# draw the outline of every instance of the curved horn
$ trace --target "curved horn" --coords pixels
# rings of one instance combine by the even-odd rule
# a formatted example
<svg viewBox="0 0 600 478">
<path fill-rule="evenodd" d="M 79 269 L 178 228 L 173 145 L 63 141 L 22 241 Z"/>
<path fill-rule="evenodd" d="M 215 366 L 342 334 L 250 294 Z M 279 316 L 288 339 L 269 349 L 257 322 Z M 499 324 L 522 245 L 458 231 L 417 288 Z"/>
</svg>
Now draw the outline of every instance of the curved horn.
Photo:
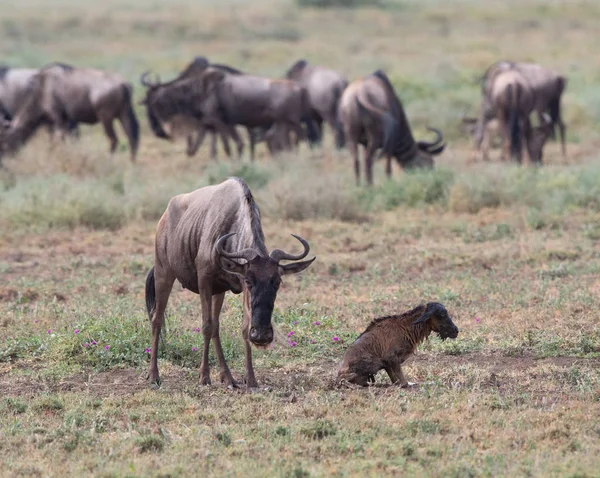
<svg viewBox="0 0 600 478">
<path fill-rule="evenodd" d="M 436 134 L 436 140 L 432 142 L 425 141 L 421 141 L 417 142 L 417 144 L 421 150 L 425 151 L 431 154 L 437 154 L 441 153 L 444 149 L 446 145 L 443 141 L 443 136 L 440 130 L 430 127 L 426 128 Z"/>
<path fill-rule="evenodd" d="M 155 84 L 153 84 L 147 79 L 150 74 L 150 71 L 147 71 L 143 73 L 140 78 L 140 81 L 142 85 L 148 88 L 155 86 L 157 85 Z"/>
<path fill-rule="evenodd" d="M 302 244 L 304 248 L 303 252 L 297 255 L 293 255 L 283 251 L 279 249 L 272 250 L 269 256 L 274 260 L 278 262 L 282 260 L 289 260 L 293 261 L 300 260 L 306 257 L 310 251 L 310 247 L 307 241 L 301 237 L 294 234 L 290 234 L 295 238 Z"/>
<path fill-rule="evenodd" d="M 244 259 L 249 262 L 257 256 L 259 255 L 255 249 L 251 248 L 247 248 L 240 251 L 230 253 L 225 251 L 223 247 L 227 239 L 236 234 L 237 233 L 229 233 L 220 237 L 216 242 L 214 247 L 217 253 L 222 256 L 226 258 L 233 259 Z"/>
</svg>

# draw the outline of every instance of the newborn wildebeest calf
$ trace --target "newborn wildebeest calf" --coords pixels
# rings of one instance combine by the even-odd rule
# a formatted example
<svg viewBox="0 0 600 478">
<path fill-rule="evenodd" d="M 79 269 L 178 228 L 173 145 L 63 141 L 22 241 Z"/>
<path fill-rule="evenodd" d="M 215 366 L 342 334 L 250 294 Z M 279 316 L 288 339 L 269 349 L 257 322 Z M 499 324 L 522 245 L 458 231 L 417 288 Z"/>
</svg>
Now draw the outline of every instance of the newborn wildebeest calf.
<svg viewBox="0 0 600 478">
<path fill-rule="evenodd" d="M 338 382 L 345 380 L 352 383 L 364 386 L 375 381 L 375 373 L 384 368 L 393 383 L 405 387 L 409 385 L 402 371 L 401 365 L 432 332 L 437 332 L 442 339 L 457 337 L 459 330 L 452 321 L 443 305 L 436 302 L 432 302 L 425 305 L 421 305 L 401 315 L 386 316 L 374 319 L 364 331 L 347 350 L 338 370 Z"/>
</svg>

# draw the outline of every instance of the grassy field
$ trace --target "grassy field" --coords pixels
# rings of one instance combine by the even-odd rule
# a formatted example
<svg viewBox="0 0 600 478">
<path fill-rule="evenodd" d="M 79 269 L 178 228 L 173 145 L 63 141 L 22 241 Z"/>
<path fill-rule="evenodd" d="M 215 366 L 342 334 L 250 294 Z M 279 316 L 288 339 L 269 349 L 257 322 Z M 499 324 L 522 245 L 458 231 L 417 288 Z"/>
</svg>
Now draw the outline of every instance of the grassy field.
<svg viewBox="0 0 600 478">
<path fill-rule="evenodd" d="M 150 68 L 169 79 L 197 54 L 269 77 L 279 76 L 300 57 L 336 68 L 353 79 L 383 67 L 393 80 L 418 138 L 425 136 L 427 124 L 442 129 L 450 144 L 433 171 L 407 174 L 395 169 L 393 181 L 385 181 L 382 163 L 375 167 L 375 187 L 370 190 L 355 188 L 350 156 L 333 150 L 330 138 L 323 148 L 271 159 L 261 145 L 258 161 L 209 161 L 206 145 L 194 159 L 185 157 L 185 145 L 152 138 L 143 110 L 138 110 L 143 129 L 139 163 L 130 165 L 125 145 L 111 158 L 100 127 L 84 127 L 81 140 L 50 147 L 43 131 L 0 171 L 0 476 L 442 476 L 446 477 L 519 476 L 600 477 L 600 169 L 600 103 L 599 6 L 596 2 L 381 0 L 376 8 L 338 9 L 302 8 L 309 1 L 129 2 L 113 0 L 102 2 L 24 0 L 3 5 L 0 14 L 0 54 L 11 66 L 39 66 L 54 60 L 115 70 L 136 84 L 136 100 L 142 97 L 138 74 Z M 276 303 L 277 340 L 272 349 L 254 351 L 259 391 L 226 390 L 213 363 L 213 386 L 199 387 L 200 307 L 198 297 L 176 286 L 171 297 L 159 364 L 164 384 L 157 390 L 146 382 L 151 333 L 144 307 L 144 279 L 153 262 L 154 228 L 170 197 L 233 175 L 244 176 L 258 199 L 268 247 L 295 248 L 292 232 L 307 238 L 317 259 L 306 272 L 285 280 Z M 555 143 L 548 144 L 544 168 L 532 169 L 497 163 L 473 164 L 470 140 L 460 132 L 461 116 L 478 112 L 478 75 L 493 61 L 503 58 L 534 60 L 562 71 L 569 81 L 564 103 L 569 155 L 564 162 Z M 406 378 L 420 385 L 409 389 L 392 388 L 383 373 L 369 389 L 335 388 L 332 383 L 342 352 L 375 316 L 396 313 L 434 299 L 445 304 L 461 332 L 454 342 L 432 337 L 405 366 Z M 222 316 L 224 350 L 236 380 L 244 371 L 240 297 L 229 295 Z"/>
</svg>

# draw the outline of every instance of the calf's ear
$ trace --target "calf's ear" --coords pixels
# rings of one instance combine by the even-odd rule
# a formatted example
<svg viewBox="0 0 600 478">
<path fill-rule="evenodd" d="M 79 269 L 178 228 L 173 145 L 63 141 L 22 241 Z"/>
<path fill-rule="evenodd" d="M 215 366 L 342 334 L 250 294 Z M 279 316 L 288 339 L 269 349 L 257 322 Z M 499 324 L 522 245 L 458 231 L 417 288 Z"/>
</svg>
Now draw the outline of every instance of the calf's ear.
<svg viewBox="0 0 600 478">
<path fill-rule="evenodd" d="M 226 258 L 221 256 L 219 259 L 221 267 L 226 271 L 235 274 L 239 275 L 244 276 L 247 270 L 248 264 L 240 264 L 237 262 Z"/>
<path fill-rule="evenodd" d="M 279 265 L 279 272 L 281 276 L 298 273 L 304 270 L 312 264 L 316 257 L 312 258 L 314 259 L 298 262 L 294 262 L 289 264 L 283 265 Z"/>
</svg>

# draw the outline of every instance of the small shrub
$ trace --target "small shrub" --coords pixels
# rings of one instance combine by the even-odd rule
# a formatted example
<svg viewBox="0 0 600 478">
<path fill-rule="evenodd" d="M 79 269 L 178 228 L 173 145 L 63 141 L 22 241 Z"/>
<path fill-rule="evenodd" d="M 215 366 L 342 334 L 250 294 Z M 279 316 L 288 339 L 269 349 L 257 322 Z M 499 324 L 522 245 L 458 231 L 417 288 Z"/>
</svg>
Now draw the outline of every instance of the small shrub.
<svg viewBox="0 0 600 478">
<path fill-rule="evenodd" d="M 26 402 L 18 398 L 7 397 L 2 400 L 2 408 L 5 409 L 14 414 L 21 414 L 26 411 L 28 406 Z"/>
<path fill-rule="evenodd" d="M 48 395 L 40 397 L 33 405 L 36 410 L 45 411 L 54 411 L 54 412 L 62 410 L 64 407 L 62 400 L 57 397 Z"/>
<path fill-rule="evenodd" d="M 325 420 L 318 420 L 304 427 L 300 431 L 300 433 L 310 439 L 316 440 L 320 440 L 328 436 L 334 435 L 338 432 L 335 426 L 332 422 Z"/>
<path fill-rule="evenodd" d="M 150 435 L 142 436 L 136 439 L 136 445 L 141 453 L 156 452 L 161 452 L 164 448 L 165 443 L 162 437 L 157 435 L 151 434 Z"/>
</svg>

